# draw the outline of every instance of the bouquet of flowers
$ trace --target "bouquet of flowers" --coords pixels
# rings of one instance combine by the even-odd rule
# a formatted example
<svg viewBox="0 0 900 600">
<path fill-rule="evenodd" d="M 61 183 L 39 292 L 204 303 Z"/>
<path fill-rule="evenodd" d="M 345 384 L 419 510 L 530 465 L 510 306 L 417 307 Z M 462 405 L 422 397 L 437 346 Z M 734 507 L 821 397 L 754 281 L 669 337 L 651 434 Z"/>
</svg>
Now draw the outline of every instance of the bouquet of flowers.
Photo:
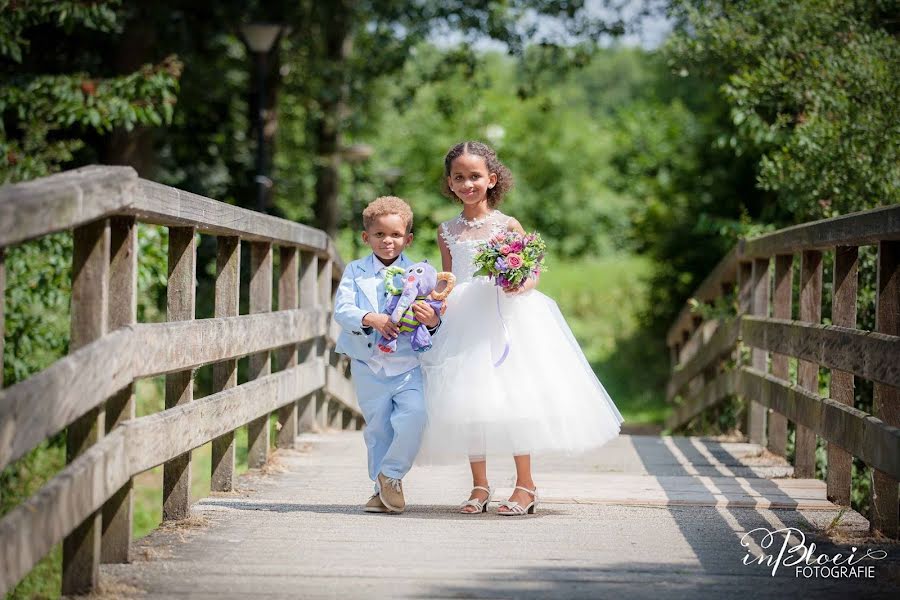
<svg viewBox="0 0 900 600">
<path fill-rule="evenodd" d="M 538 233 L 523 235 L 515 232 L 507 231 L 495 236 L 479 245 L 474 261 L 475 265 L 478 269 L 475 274 L 489 277 L 498 286 L 504 289 L 516 289 L 521 287 L 529 277 L 534 278 L 544 269 L 544 255 L 547 247 Z"/>
</svg>

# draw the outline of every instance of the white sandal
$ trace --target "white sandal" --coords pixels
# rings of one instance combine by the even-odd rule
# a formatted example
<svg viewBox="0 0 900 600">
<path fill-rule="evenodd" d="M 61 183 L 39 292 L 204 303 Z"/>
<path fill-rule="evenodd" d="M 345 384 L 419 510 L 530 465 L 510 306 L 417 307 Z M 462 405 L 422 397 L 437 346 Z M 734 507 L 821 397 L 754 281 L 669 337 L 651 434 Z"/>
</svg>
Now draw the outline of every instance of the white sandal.
<svg viewBox="0 0 900 600">
<path fill-rule="evenodd" d="M 509 516 L 519 516 L 527 514 L 534 514 L 538 500 L 537 487 L 533 490 L 520 486 L 516 486 L 514 489 L 522 490 L 530 494 L 533 498 L 532 502 L 523 508 L 518 502 L 508 500 L 500 502 L 498 507 L 506 507 L 508 511 L 502 511 L 498 510 L 498 515 Z"/>
<path fill-rule="evenodd" d="M 482 490 L 488 493 L 487 498 L 483 501 L 476 498 L 470 499 L 462 503 L 459 507 L 459 512 L 462 514 L 481 514 L 487 512 L 487 508 L 493 496 L 494 490 L 490 488 L 486 488 L 482 486 L 474 486 L 472 490 Z M 469 506 L 473 506 L 476 510 L 474 511 L 468 511 L 464 509 Z"/>
</svg>

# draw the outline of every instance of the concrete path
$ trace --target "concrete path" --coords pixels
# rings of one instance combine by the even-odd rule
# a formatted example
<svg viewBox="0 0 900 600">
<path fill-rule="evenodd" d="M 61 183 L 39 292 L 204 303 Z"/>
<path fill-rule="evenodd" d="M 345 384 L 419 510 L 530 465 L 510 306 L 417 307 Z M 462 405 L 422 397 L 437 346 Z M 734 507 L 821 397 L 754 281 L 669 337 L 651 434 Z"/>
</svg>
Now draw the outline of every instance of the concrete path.
<svg viewBox="0 0 900 600">
<path fill-rule="evenodd" d="M 267 471 L 242 477 L 240 492 L 206 499 L 194 505 L 192 520 L 177 527 L 163 527 L 136 544 L 133 564 L 103 566 L 104 587 L 115 596 L 212 599 L 249 598 L 638 598 L 788 598 L 813 593 L 829 598 L 857 594 L 859 598 L 894 597 L 900 585 L 900 547 L 863 538 L 869 524 L 858 513 L 846 511 L 828 535 L 842 543 L 839 548 L 822 533 L 841 511 L 826 500 L 823 481 L 790 479 L 791 467 L 752 444 L 718 442 L 706 439 L 623 435 L 600 450 L 574 460 L 547 457 L 535 461 L 535 478 L 545 498 L 536 515 L 522 518 L 497 517 L 494 503 L 488 515 L 469 517 L 453 512 L 469 491 L 468 466 L 414 469 L 403 482 L 410 507 L 403 515 L 369 515 L 359 509 L 372 489 L 365 472 L 365 449 L 359 432 L 339 432 L 298 437 L 298 450 L 278 453 Z M 794 526 L 817 545 L 813 556 L 871 552 L 883 548 L 887 559 L 861 561 L 858 566 L 874 565 L 874 578 L 796 577 L 795 568 L 745 565 L 741 536 L 759 526 L 771 530 Z M 514 472 L 511 459 L 489 465 L 489 474 L 505 499 Z M 776 556 L 785 539 L 780 535 L 766 552 Z M 753 537 L 752 552 L 761 553 L 762 531 Z"/>
</svg>

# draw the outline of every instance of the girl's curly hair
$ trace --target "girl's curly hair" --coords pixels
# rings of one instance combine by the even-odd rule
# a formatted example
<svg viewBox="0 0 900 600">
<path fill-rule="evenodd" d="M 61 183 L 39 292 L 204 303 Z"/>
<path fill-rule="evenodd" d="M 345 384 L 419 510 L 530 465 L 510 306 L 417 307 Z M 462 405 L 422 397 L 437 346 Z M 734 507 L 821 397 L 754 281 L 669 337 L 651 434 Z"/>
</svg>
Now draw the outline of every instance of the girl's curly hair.
<svg viewBox="0 0 900 600">
<path fill-rule="evenodd" d="M 493 208 L 500 204 L 504 196 L 513 186 L 513 178 L 511 172 L 499 159 L 495 151 L 489 146 L 479 141 L 466 141 L 457 144 L 448 151 L 444 159 L 444 176 L 442 180 L 442 193 L 450 199 L 460 201 L 450 188 L 447 180 L 449 176 L 453 160 L 465 154 L 479 156 L 484 159 L 489 173 L 495 173 L 497 181 L 493 188 L 487 189 L 487 201 L 489 206 Z"/>
</svg>

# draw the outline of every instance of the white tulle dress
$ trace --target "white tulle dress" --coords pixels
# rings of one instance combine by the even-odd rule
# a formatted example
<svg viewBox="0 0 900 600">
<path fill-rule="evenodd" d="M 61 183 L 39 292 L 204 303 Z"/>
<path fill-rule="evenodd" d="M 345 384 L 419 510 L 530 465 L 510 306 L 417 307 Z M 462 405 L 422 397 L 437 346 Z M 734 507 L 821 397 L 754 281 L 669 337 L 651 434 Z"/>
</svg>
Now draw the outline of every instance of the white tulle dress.
<svg viewBox="0 0 900 600">
<path fill-rule="evenodd" d="M 554 301 L 536 289 L 509 297 L 485 277 L 474 276 L 473 258 L 479 243 L 508 227 L 509 217 L 496 210 L 475 225 L 458 217 L 441 225 L 440 231 L 450 250 L 456 286 L 447 299 L 447 309 L 431 350 L 421 355 L 428 420 L 417 465 L 448 464 L 489 457 L 554 452 L 572 454 L 603 445 L 618 435 L 623 417 L 595 375 Z"/>
</svg>

